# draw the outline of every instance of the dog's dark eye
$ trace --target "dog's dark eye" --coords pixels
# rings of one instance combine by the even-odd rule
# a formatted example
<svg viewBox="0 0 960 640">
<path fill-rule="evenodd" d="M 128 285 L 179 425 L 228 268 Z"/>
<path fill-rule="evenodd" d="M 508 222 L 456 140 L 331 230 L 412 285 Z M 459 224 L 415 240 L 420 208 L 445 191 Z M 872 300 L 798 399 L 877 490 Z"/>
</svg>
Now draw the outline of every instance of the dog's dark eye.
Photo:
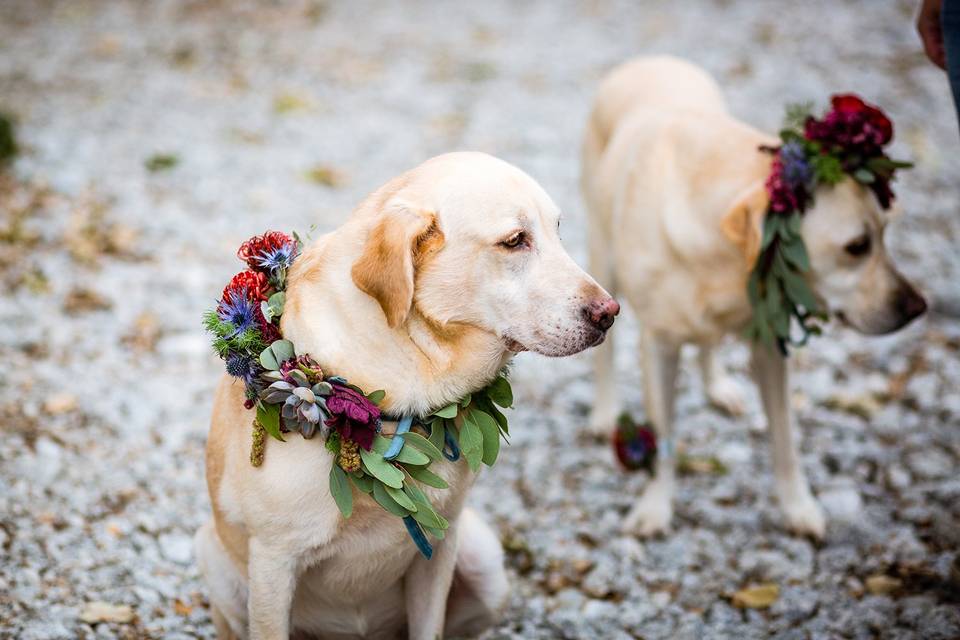
<svg viewBox="0 0 960 640">
<path fill-rule="evenodd" d="M 871 246 L 871 240 L 868 235 L 864 235 L 857 238 L 845 245 L 844 250 L 850 255 L 856 257 L 864 256 L 870 252 Z"/>
<path fill-rule="evenodd" d="M 527 238 L 526 233 L 522 231 L 519 231 L 499 243 L 502 246 L 511 249 L 515 249 L 523 247 L 527 245 Z"/>
</svg>

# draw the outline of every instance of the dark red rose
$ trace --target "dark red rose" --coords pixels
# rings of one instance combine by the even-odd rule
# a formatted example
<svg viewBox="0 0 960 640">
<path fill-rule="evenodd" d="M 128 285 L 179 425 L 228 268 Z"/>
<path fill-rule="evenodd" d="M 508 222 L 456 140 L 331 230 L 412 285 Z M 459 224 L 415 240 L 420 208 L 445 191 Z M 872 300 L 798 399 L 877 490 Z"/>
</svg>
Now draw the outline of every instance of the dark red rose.
<svg viewBox="0 0 960 640">
<path fill-rule="evenodd" d="M 268 281 L 267 276 L 263 273 L 248 270 L 236 274 L 225 288 L 222 295 L 222 299 L 227 299 L 229 293 L 241 291 L 245 291 L 247 298 L 255 302 L 266 300 L 269 296 L 270 290 L 270 285 Z"/>
<path fill-rule="evenodd" d="M 355 442 L 365 450 L 370 451 L 375 435 L 380 431 L 380 409 L 362 394 L 349 387 L 334 383 L 332 393 L 326 400 L 326 406 L 331 417 L 325 421 L 326 425 L 334 429 L 344 438 Z"/>
<path fill-rule="evenodd" d="M 281 247 L 288 244 L 293 244 L 294 240 L 282 232 L 274 231 L 267 231 L 263 235 L 251 237 L 250 239 L 243 243 L 237 253 L 237 257 L 243 261 L 252 269 L 257 271 L 263 268 L 257 257 L 265 253 L 269 254 Z"/>
<path fill-rule="evenodd" d="M 823 143 L 829 152 L 836 146 L 844 156 L 856 156 L 861 159 L 879 155 L 883 146 L 891 141 L 893 134 L 893 124 L 879 108 L 866 103 L 857 96 L 851 94 L 835 95 L 831 100 L 832 108 L 822 119 L 808 118 L 804 128 L 804 137 Z"/>
</svg>

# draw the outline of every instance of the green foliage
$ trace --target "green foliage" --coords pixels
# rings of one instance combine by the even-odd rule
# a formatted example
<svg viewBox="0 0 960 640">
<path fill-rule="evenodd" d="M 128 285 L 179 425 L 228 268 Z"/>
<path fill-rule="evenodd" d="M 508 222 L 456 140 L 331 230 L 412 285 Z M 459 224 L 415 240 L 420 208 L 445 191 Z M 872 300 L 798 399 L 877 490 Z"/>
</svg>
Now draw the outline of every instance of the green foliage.
<svg viewBox="0 0 960 640">
<path fill-rule="evenodd" d="M 352 513 L 353 504 L 352 495 L 352 491 L 345 472 L 341 468 L 335 461 L 331 466 L 329 482 L 331 494 L 344 518 L 349 518 Z"/>
<path fill-rule="evenodd" d="M 807 119 L 812 113 L 814 106 L 812 100 L 799 103 L 792 103 L 787 105 L 784 123 L 784 129 L 798 129 L 802 131 L 805 123 Z"/>
<path fill-rule="evenodd" d="M 822 183 L 829 185 L 835 185 L 841 182 L 846 175 L 843 169 L 843 165 L 838 158 L 832 155 L 819 153 L 809 157 L 816 181 Z"/>
<path fill-rule="evenodd" d="M 280 405 L 266 404 L 262 402 L 257 402 L 256 407 L 256 420 L 265 430 L 272 437 L 280 441 L 284 441 L 280 429 Z"/>
</svg>

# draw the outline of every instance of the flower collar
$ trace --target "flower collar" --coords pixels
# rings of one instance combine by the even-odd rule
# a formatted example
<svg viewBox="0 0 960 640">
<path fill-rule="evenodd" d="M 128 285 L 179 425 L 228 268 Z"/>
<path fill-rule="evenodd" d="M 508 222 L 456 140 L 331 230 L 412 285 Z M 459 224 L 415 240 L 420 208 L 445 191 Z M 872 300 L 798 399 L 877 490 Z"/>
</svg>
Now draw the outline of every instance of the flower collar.
<svg viewBox="0 0 960 640">
<path fill-rule="evenodd" d="M 759 256 L 748 281 L 748 294 L 754 313 L 746 332 L 749 338 L 771 345 L 776 344 L 785 356 L 789 345 L 803 345 L 810 335 L 820 333 L 818 322 L 826 317 L 804 276 L 810 269 L 809 259 L 801 234 L 802 216 L 813 203 L 816 190 L 821 185 L 835 186 L 848 176 L 872 190 L 882 208 L 888 209 L 894 197 L 890 184 L 897 169 L 911 167 L 912 163 L 893 160 L 883 150 L 893 137 L 893 124 L 880 109 L 866 103 L 856 95 L 833 95 L 830 109 L 821 120 L 810 114 L 812 104 L 788 107 L 786 126 L 780 133 L 781 144 L 776 147 L 761 147 L 762 151 L 773 154 L 774 158 L 771 172 L 765 185 L 770 200 L 764 222 Z M 798 340 L 791 338 L 791 325 L 795 320 L 801 334 Z"/>
<path fill-rule="evenodd" d="M 351 517 L 354 488 L 368 495 L 386 511 L 402 518 L 413 541 L 424 556 L 432 556 L 432 547 L 425 533 L 442 540 L 450 523 L 434 509 L 420 485 L 443 489 L 449 485 L 429 468 L 435 461 L 464 458 L 472 471 L 477 471 L 481 463 L 492 467 L 499 453 L 500 438 L 508 435 L 508 421 L 500 409 L 512 406 L 512 390 L 503 370 L 490 385 L 426 416 L 400 416 L 393 436 L 381 434 L 382 414 L 379 406 L 386 393 L 381 390 L 366 393 L 340 376 L 328 376 L 309 354 L 297 354 L 294 345 L 280 336 L 279 321 L 284 308 L 287 272 L 302 250 L 300 237 L 271 231 L 244 242 L 237 255 L 249 268 L 233 277 L 223 292 L 217 306 L 204 315 L 204 325 L 213 337 L 213 348 L 224 361 L 227 373 L 244 381 L 247 409 L 256 408 L 250 463 L 262 465 L 267 435 L 284 442 L 284 433 L 298 433 L 307 440 L 319 434 L 335 459 L 330 471 L 329 490 L 344 518 Z"/>
</svg>

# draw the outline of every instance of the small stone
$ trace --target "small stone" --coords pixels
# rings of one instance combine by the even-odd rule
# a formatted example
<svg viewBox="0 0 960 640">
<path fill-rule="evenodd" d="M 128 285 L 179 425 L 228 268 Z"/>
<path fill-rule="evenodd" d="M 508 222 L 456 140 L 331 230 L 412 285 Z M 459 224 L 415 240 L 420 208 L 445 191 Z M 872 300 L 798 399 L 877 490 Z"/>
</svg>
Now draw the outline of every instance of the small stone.
<svg viewBox="0 0 960 640">
<path fill-rule="evenodd" d="M 818 496 L 819 500 L 830 516 L 838 520 L 846 522 L 854 522 L 861 516 L 863 509 L 863 502 L 855 483 L 851 480 L 836 481 L 830 486 L 819 492 Z"/>
<path fill-rule="evenodd" d="M 50 415 L 59 415 L 73 411 L 77 408 L 78 404 L 77 396 L 68 392 L 60 392 L 49 396 L 45 401 L 43 407 L 45 412 Z"/>
<path fill-rule="evenodd" d="M 169 534 L 160 536 L 158 541 L 161 553 L 168 560 L 181 564 L 190 564 L 192 557 L 192 540 L 187 536 L 180 534 Z"/>
<path fill-rule="evenodd" d="M 923 479 L 931 480 L 945 478 L 951 476 L 955 470 L 955 462 L 949 455 L 939 448 L 928 448 L 926 449 L 913 451 L 907 455 L 906 460 L 908 466 L 913 473 Z"/>
<path fill-rule="evenodd" d="M 90 624 L 94 624 L 102 622 L 110 622 L 122 624 L 126 624 L 132 622 L 135 614 L 132 608 L 128 605 L 117 605 L 101 601 L 95 601 L 93 602 L 88 602 L 83 608 L 80 614 L 80 621 Z"/>
</svg>

